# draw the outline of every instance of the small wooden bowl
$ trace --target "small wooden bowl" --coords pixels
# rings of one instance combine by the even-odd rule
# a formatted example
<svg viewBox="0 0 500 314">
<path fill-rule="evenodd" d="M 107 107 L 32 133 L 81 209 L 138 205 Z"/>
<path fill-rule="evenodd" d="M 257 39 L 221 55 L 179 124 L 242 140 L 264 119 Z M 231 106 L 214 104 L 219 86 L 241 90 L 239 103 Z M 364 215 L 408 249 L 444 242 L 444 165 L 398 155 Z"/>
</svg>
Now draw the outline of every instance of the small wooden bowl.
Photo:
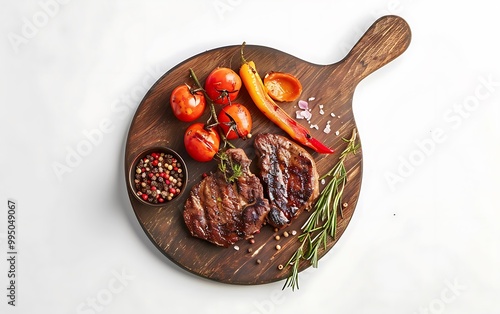
<svg viewBox="0 0 500 314">
<path fill-rule="evenodd" d="M 184 192 L 186 188 L 188 179 L 188 172 L 186 164 L 182 157 L 175 151 L 171 148 L 159 146 L 155 146 L 146 149 L 140 152 L 134 159 L 130 166 L 128 173 L 128 177 L 129 185 L 136 199 L 142 203 L 146 205 L 155 207 L 164 206 L 173 200 L 181 196 Z M 135 181 L 136 177 L 136 167 L 140 160 L 148 155 L 154 154 L 155 153 L 163 154 L 164 152 L 165 156 L 170 155 L 177 160 L 177 161 L 181 166 L 183 176 L 182 179 L 182 186 L 178 187 L 181 191 L 177 194 L 170 200 L 165 199 L 165 201 L 161 203 L 155 203 L 142 199 L 138 194 L 139 190 L 137 189 Z"/>
</svg>

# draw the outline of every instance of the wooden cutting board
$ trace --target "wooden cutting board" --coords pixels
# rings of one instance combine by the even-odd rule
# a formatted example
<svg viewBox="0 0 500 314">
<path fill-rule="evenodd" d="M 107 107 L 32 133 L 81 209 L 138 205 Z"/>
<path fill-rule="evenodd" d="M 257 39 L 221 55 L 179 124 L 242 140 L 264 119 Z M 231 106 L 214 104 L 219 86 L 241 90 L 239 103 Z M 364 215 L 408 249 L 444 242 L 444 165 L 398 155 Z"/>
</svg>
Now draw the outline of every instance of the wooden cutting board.
<svg viewBox="0 0 500 314">
<path fill-rule="evenodd" d="M 190 123 L 178 121 L 173 115 L 169 103 L 171 91 L 178 85 L 192 82 L 189 77 L 189 68 L 193 69 L 202 82 L 211 70 L 219 66 L 229 67 L 238 72 L 240 64 L 240 44 L 206 51 L 182 62 L 163 75 L 152 87 L 141 102 L 131 123 L 126 143 L 125 168 L 127 175 L 135 157 L 142 150 L 158 145 L 165 145 L 177 151 L 186 160 L 189 176 L 186 191 L 179 197 L 161 207 L 151 207 L 143 204 L 135 199 L 132 190 L 128 187 L 131 204 L 140 224 L 149 238 L 165 256 L 184 269 L 200 276 L 220 282 L 236 284 L 263 284 L 287 278 L 290 272 L 290 268 L 278 269 L 279 264 L 285 265 L 300 244 L 297 239 L 301 227 L 309 215 L 306 211 L 289 227 L 276 233 L 270 226 L 264 226 L 252 244 L 244 240 L 237 243 L 238 251 L 235 247 L 223 248 L 190 236 L 182 217 L 183 205 L 192 186 L 201 180 L 203 174 L 216 170 L 216 162 L 200 163 L 188 157 L 183 144 L 183 133 Z M 337 151 L 331 155 L 322 155 L 311 152 L 316 161 L 319 174 L 325 174 L 336 162 L 346 143 L 341 138 L 349 138 L 356 125 L 352 110 L 352 99 L 357 84 L 369 74 L 396 58 L 406 50 L 411 40 L 410 28 L 402 18 L 395 16 L 386 16 L 377 20 L 367 31 L 344 59 L 332 65 L 319 65 L 310 63 L 283 52 L 268 47 L 249 45 L 245 47 L 246 60 L 253 60 L 261 76 L 270 71 L 280 71 L 295 74 L 303 85 L 302 100 L 315 99 L 308 102 L 313 114 L 311 123 L 318 125 L 319 130 L 311 129 L 312 135 Z M 359 195 L 362 176 L 362 150 L 347 161 L 348 179 L 343 201 L 348 204 L 338 221 L 337 238 L 329 241 L 327 248 L 319 256 L 326 254 L 344 232 L 353 214 Z M 242 90 L 236 102 L 244 104 L 251 112 L 254 124 L 252 134 L 267 132 L 286 135 L 267 119 L 254 105 L 246 91 Z M 255 158 L 252 139 L 232 141 L 236 146 L 244 149 L 251 160 Z M 280 104 L 293 118 L 298 109 L 297 102 Z M 296 236 L 283 237 L 283 231 L 291 234 L 293 230 L 298 231 Z M 322 131 L 329 122 L 332 132 L 327 134 Z M 310 267 L 308 263 L 302 263 L 300 270 Z M 199 121 L 207 121 L 208 111 Z M 320 114 L 319 105 L 323 105 L 324 114 Z M 296 120 L 308 127 L 306 120 Z M 275 250 L 278 243 L 282 250 Z M 274 238 L 280 234 L 280 241 Z"/>
</svg>

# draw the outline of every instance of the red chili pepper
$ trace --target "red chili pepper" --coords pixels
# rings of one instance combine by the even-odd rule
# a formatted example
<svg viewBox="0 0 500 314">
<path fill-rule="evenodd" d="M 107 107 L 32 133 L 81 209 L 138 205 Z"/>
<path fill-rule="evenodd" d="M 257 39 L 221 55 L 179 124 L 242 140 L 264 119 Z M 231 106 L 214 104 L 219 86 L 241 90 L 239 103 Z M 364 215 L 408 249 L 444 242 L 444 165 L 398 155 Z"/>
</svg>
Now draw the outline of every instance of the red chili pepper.
<svg viewBox="0 0 500 314">
<path fill-rule="evenodd" d="M 298 123 L 281 108 L 274 101 L 268 94 L 262 80 L 257 72 L 253 61 L 246 61 L 243 56 L 243 43 L 241 50 L 242 65 L 239 72 L 242 81 L 250 96 L 255 104 L 261 111 L 264 115 L 283 130 L 295 140 L 301 144 L 313 149 L 314 150 L 319 153 L 330 154 L 335 151 L 326 146 L 318 140 L 312 137 L 305 127 Z"/>
</svg>

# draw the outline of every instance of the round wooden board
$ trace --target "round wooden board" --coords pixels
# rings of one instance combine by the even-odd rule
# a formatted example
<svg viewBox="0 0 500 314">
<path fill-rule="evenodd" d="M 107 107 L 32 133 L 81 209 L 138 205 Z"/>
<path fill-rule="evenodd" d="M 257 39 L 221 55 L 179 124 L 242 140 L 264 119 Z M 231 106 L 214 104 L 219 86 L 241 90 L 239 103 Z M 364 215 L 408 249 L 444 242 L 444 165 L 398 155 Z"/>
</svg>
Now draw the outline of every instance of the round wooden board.
<svg viewBox="0 0 500 314">
<path fill-rule="evenodd" d="M 215 171 L 216 161 L 205 163 L 196 162 L 188 156 L 183 144 L 183 133 L 189 124 L 177 120 L 173 115 L 169 103 L 170 94 L 175 87 L 185 83 L 192 84 L 188 69 L 193 69 L 202 82 L 211 70 L 219 66 L 229 67 L 238 72 L 240 64 L 240 45 L 233 45 L 204 52 L 180 63 L 161 77 L 152 87 L 139 106 L 130 127 L 126 144 L 125 161 L 126 179 L 135 156 L 145 149 L 159 145 L 165 145 L 177 151 L 186 161 L 189 174 L 186 191 L 179 197 L 161 207 L 147 206 L 136 200 L 131 189 L 127 183 L 130 201 L 139 222 L 147 235 L 162 253 L 179 266 L 197 275 L 220 282 L 235 284 L 262 284 L 284 279 L 290 275 L 290 268 L 278 269 L 278 265 L 285 265 L 300 244 L 297 238 L 309 213 L 305 212 L 290 226 L 276 232 L 269 226 L 264 226 L 252 245 L 244 239 L 236 244 L 240 249 L 218 247 L 208 242 L 191 236 L 184 223 L 182 216 L 183 206 L 192 186 L 201 180 L 203 174 Z M 349 138 L 356 125 L 352 110 L 352 99 L 356 85 L 369 74 L 400 55 L 410 43 L 410 31 L 405 21 L 395 16 L 386 16 L 376 21 L 344 60 L 331 65 L 316 65 L 274 49 L 261 46 L 247 45 L 245 49 L 245 59 L 254 61 L 261 76 L 270 71 L 280 71 L 295 74 L 304 86 L 300 99 L 315 98 L 309 102 L 313 115 L 310 123 L 318 125 L 319 130 L 311 129 L 311 134 L 337 151 L 330 155 L 320 155 L 309 150 L 316 161 L 319 174 L 324 174 L 336 163 L 341 152 L 346 145 L 342 138 Z M 329 241 L 326 250 L 320 251 L 320 256 L 326 254 L 344 232 L 353 214 L 360 192 L 362 173 L 362 150 L 349 158 L 346 164 L 348 171 L 348 181 L 344 194 L 343 202 L 348 204 L 338 221 L 337 238 Z M 260 112 L 243 88 L 236 102 L 246 106 L 251 112 L 254 124 L 252 134 L 267 132 L 286 135 Z M 253 139 L 232 141 L 235 146 L 243 148 L 250 159 L 254 159 Z M 280 104 L 293 118 L 297 109 L 297 102 Z M 329 121 L 332 132 L 327 134 L 322 131 Z M 291 234 L 294 229 L 298 235 L 283 237 L 283 231 Z M 299 270 L 307 268 L 310 264 L 302 263 Z M 256 162 L 252 162 L 253 172 L 257 173 Z M 207 121 L 208 111 L 199 121 Z M 324 115 L 320 114 L 319 104 L 323 105 Z M 306 120 L 296 120 L 308 127 Z M 280 234 L 280 241 L 274 238 Z M 275 249 L 279 243 L 281 250 Z"/>
</svg>

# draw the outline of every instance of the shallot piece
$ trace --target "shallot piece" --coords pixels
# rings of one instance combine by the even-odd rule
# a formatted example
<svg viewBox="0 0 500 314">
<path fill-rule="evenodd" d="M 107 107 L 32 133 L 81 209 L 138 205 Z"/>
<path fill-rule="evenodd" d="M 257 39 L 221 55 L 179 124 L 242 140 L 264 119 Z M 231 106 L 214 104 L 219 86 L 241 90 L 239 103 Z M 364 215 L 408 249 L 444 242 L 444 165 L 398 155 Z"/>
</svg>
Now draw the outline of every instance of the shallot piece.
<svg viewBox="0 0 500 314">
<path fill-rule="evenodd" d="M 311 119 L 312 115 L 313 114 L 309 111 L 305 110 L 301 112 L 301 114 L 305 119 L 309 121 Z"/>
<path fill-rule="evenodd" d="M 308 102 L 307 102 L 303 100 L 299 100 L 298 104 L 299 108 L 305 110 L 309 109 L 308 106 Z"/>
</svg>

